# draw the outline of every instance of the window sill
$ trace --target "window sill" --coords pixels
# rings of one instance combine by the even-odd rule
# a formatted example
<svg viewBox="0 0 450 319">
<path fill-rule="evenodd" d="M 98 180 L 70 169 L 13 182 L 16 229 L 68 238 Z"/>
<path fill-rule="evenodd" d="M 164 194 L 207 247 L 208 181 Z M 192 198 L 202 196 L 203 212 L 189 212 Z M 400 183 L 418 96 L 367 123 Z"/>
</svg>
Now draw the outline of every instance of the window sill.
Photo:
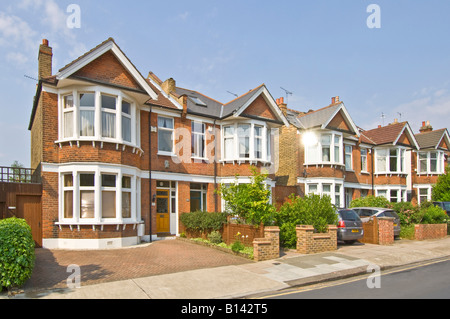
<svg viewBox="0 0 450 319">
<path fill-rule="evenodd" d="M 131 225 L 133 226 L 133 229 L 135 229 L 137 225 L 143 224 L 144 222 L 143 220 L 139 221 L 124 221 L 112 220 L 110 221 L 96 222 L 80 221 L 76 222 L 78 221 L 69 222 L 71 221 L 56 222 L 55 225 L 59 226 L 60 230 L 62 229 L 62 226 L 69 226 L 71 231 L 73 231 L 75 227 L 79 232 L 81 226 L 92 226 L 93 231 L 97 230 L 98 227 L 102 232 L 103 230 L 103 226 L 107 226 L 116 225 L 116 229 L 119 230 L 121 227 L 123 231 L 124 230 L 126 229 L 126 226 Z"/>
<path fill-rule="evenodd" d="M 54 143 L 59 145 L 60 149 L 62 148 L 63 144 L 68 143 L 71 148 L 75 146 L 79 148 L 80 146 L 80 142 L 87 142 L 92 143 L 93 148 L 96 148 L 96 145 L 99 144 L 101 149 L 105 143 L 112 144 L 116 144 L 116 150 L 120 150 L 125 151 L 127 147 L 132 149 L 133 153 L 135 153 L 141 156 L 144 154 L 144 151 L 138 146 L 127 142 L 115 140 L 107 139 L 82 138 L 81 138 L 77 139 L 64 139 L 55 141 Z"/>
<path fill-rule="evenodd" d="M 167 156 L 171 157 L 176 156 L 176 154 L 172 152 L 158 151 L 157 154 L 159 156 Z"/>
<path fill-rule="evenodd" d="M 237 163 L 238 165 L 246 163 L 252 164 L 256 164 L 260 163 L 264 165 L 272 165 L 273 163 L 274 162 L 258 159 L 224 159 L 219 161 L 220 164 L 221 162 L 224 166 L 227 163 L 233 164 L 233 165 Z"/>
<path fill-rule="evenodd" d="M 321 162 L 317 163 L 305 163 L 304 166 L 306 167 L 311 166 L 315 166 L 317 167 L 322 166 L 320 167 L 329 166 L 333 166 L 340 167 L 345 169 L 345 164 L 339 163 Z"/>
</svg>

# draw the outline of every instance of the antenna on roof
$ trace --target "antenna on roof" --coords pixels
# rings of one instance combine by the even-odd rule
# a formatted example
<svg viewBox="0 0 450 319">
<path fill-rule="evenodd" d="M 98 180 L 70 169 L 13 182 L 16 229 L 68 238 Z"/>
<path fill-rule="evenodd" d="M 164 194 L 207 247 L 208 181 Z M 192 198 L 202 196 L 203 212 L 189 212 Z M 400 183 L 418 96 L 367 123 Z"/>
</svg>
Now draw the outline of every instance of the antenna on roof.
<svg viewBox="0 0 450 319">
<path fill-rule="evenodd" d="M 399 116 L 400 123 L 401 122 L 402 114 L 403 113 L 398 112 L 397 113 Z"/>
<path fill-rule="evenodd" d="M 286 104 L 288 104 L 288 96 L 293 94 L 294 93 L 287 90 L 282 87 L 280 87 L 281 89 L 285 91 L 286 95 Z"/>
<path fill-rule="evenodd" d="M 236 97 L 238 97 L 238 95 L 229 91 L 226 92 L 228 93 L 235 96 Z"/>
<path fill-rule="evenodd" d="M 385 117 L 386 117 L 384 113 L 382 112 L 381 114 L 382 124 L 384 127 L 384 121 Z"/>
<path fill-rule="evenodd" d="M 37 82 L 40 81 L 30 76 L 26 75 L 24 75 L 24 77 L 35 81 Z"/>
</svg>

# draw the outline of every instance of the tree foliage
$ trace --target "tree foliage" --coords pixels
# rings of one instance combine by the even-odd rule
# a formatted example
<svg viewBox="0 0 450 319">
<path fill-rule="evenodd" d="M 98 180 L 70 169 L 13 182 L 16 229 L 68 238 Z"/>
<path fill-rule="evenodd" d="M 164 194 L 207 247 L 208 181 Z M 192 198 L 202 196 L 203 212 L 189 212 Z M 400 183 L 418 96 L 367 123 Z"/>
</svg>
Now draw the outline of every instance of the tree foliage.
<svg viewBox="0 0 450 319">
<path fill-rule="evenodd" d="M 218 192 L 225 201 L 225 208 L 228 213 L 235 215 L 244 220 L 249 224 L 258 225 L 262 223 L 265 225 L 270 225 L 273 221 L 275 210 L 274 206 L 270 204 L 271 192 L 270 188 L 266 185 L 265 181 L 267 177 L 267 174 L 261 174 L 253 167 L 251 167 L 253 176 L 250 183 L 238 183 L 238 174 L 236 177 L 236 182 L 228 185 L 221 184 Z"/>
<path fill-rule="evenodd" d="M 435 201 L 450 201 L 450 166 L 446 166 L 446 173 L 442 175 L 439 176 L 437 183 L 433 188 L 432 191 L 432 200 Z"/>
</svg>

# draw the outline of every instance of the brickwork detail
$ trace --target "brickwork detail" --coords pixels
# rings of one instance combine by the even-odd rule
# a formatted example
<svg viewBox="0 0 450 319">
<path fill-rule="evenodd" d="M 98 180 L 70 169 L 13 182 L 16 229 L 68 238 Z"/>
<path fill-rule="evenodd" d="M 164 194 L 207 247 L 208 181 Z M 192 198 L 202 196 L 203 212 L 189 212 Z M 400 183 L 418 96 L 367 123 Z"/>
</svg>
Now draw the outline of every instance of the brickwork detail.
<svg viewBox="0 0 450 319">
<path fill-rule="evenodd" d="M 314 233 L 314 227 L 311 225 L 299 225 L 296 227 L 297 239 L 297 252 L 303 254 L 310 254 L 337 250 L 337 227 L 334 225 L 329 225 L 327 233 Z"/>
<path fill-rule="evenodd" d="M 393 224 L 394 220 L 393 218 L 383 217 L 375 217 L 367 222 L 363 223 L 364 237 L 359 241 L 361 242 L 370 244 L 389 245 L 394 243 L 394 228 Z"/>
<path fill-rule="evenodd" d="M 415 227 L 415 238 L 416 240 L 437 239 L 441 239 L 447 237 L 447 224 L 416 224 Z"/>
<path fill-rule="evenodd" d="M 270 226 L 264 228 L 264 238 L 255 238 L 253 242 L 254 252 L 254 261 L 260 261 L 269 260 L 279 258 L 280 250 L 280 246 L 279 235 L 280 229 L 276 226 Z"/>
</svg>

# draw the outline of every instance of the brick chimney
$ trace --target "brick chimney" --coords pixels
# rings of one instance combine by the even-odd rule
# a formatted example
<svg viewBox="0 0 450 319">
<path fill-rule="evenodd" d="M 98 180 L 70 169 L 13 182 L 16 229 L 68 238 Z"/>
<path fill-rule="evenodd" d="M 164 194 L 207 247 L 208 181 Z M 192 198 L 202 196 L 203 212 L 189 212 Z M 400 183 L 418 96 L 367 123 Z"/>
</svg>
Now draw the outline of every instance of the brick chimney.
<svg viewBox="0 0 450 319">
<path fill-rule="evenodd" d="M 176 82 L 173 78 L 169 78 L 171 79 L 168 79 L 162 83 L 161 88 L 168 94 L 175 93 L 176 91 Z"/>
<path fill-rule="evenodd" d="M 423 121 L 422 123 L 422 127 L 419 129 L 420 133 L 430 132 L 434 130 L 433 129 L 432 126 L 431 126 L 429 121 Z"/>
<path fill-rule="evenodd" d="M 337 97 L 332 97 L 331 102 L 332 105 L 340 103 L 340 99 L 339 96 L 335 96 Z"/>
<path fill-rule="evenodd" d="M 287 104 L 284 103 L 284 98 L 282 97 L 276 100 L 277 104 L 285 116 L 286 116 L 287 112 Z"/>
<path fill-rule="evenodd" d="M 49 45 L 49 41 L 47 39 L 43 39 L 39 49 L 38 60 L 38 73 L 39 79 L 40 79 L 52 76 L 52 55 L 53 57 L 52 49 Z"/>
</svg>

